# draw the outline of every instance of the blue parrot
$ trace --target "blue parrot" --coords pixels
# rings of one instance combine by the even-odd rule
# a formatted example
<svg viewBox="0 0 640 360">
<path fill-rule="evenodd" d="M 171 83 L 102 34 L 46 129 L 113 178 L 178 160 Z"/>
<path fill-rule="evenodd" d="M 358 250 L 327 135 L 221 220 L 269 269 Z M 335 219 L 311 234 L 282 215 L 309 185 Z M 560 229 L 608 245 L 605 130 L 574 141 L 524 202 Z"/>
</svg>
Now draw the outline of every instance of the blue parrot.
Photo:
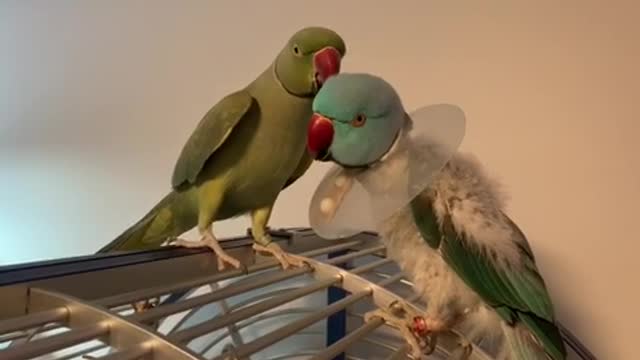
<svg viewBox="0 0 640 360">
<path fill-rule="evenodd" d="M 478 161 L 470 155 L 459 153 L 456 149 L 462 138 L 463 112 L 455 106 L 435 105 L 408 115 L 396 90 L 386 81 L 374 75 L 344 73 L 329 79 L 314 99 L 312 120 L 308 129 L 308 148 L 316 160 L 333 162 L 335 167 L 320 184 L 310 206 L 310 223 L 321 234 L 337 237 L 355 232 L 354 227 L 347 229 L 350 220 L 370 214 L 370 222 L 378 232 L 387 249 L 387 255 L 398 264 L 427 304 L 425 313 L 401 316 L 385 310 L 377 310 L 364 317 L 381 316 L 388 325 L 399 328 L 418 359 L 425 351 L 423 338 L 435 342 L 440 332 L 463 328 L 467 341 L 498 340 L 499 358 L 560 360 L 566 358 L 566 351 L 555 318 L 552 302 L 525 235 L 505 213 L 505 201 L 497 182 L 487 176 Z M 472 350 L 470 343 L 465 343 L 461 358 L 467 358 Z"/>
</svg>

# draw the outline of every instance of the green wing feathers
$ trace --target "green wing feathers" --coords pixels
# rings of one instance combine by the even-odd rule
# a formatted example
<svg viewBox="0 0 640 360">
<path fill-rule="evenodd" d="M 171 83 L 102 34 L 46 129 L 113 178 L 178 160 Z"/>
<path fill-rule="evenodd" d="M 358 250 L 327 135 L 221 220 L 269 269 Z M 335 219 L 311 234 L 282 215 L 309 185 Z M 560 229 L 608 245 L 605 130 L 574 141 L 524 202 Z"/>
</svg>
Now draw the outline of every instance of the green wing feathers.
<svg viewBox="0 0 640 360">
<path fill-rule="evenodd" d="M 443 231 L 444 235 L 440 247 L 443 258 L 463 280 L 471 288 L 489 305 L 495 308 L 497 312 L 509 326 L 523 326 L 531 332 L 551 359 L 558 360 L 566 358 L 566 353 L 560 332 L 554 324 L 553 311 L 551 303 L 543 281 L 539 275 L 532 261 L 525 257 L 523 269 L 506 270 L 498 268 L 486 255 L 473 246 L 463 237 L 455 233 L 449 219 L 445 219 Z M 517 345 L 510 342 L 512 346 Z M 521 340 L 521 336 L 516 337 Z"/>
<path fill-rule="evenodd" d="M 493 307 L 510 327 L 516 326 L 525 328 L 533 334 L 549 357 L 554 360 L 566 359 L 566 350 L 559 331 L 554 322 L 553 307 L 544 282 L 537 270 L 533 256 L 525 238 L 514 240 L 519 246 L 522 264 L 518 269 L 501 267 L 494 259 L 499 255 L 481 249 L 463 234 L 456 233 L 451 218 L 448 214 L 439 224 L 429 199 L 418 197 L 411 204 L 415 221 L 425 241 L 433 248 L 439 248 L 443 258 L 462 280 L 482 298 L 484 302 Z M 512 234 L 523 234 L 519 229 L 514 228 Z M 513 226 L 513 222 L 507 218 L 507 223 Z"/>
<path fill-rule="evenodd" d="M 426 241 L 428 245 L 434 249 L 436 249 L 440 246 L 441 234 L 438 222 L 434 212 L 432 203 L 427 196 L 419 195 L 410 202 L 413 218 L 422 237 Z"/>
<path fill-rule="evenodd" d="M 558 359 L 553 357 L 553 355 L 548 354 L 539 344 L 537 340 L 533 339 L 530 331 L 527 326 L 517 325 L 514 326 L 504 325 L 502 327 L 504 331 L 507 342 L 508 348 L 512 354 L 511 358 L 519 360 L 541 360 Z"/>
<path fill-rule="evenodd" d="M 197 224 L 197 215 L 190 213 L 189 209 L 186 203 L 185 193 L 171 192 L 166 196 L 139 221 L 126 230 L 114 240 L 97 251 L 97 253 L 104 253 L 118 251 L 145 250 L 160 247 L 168 238 L 178 236 L 192 228 Z"/>
<path fill-rule="evenodd" d="M 193 184 L 207 161 L 211 156 L 227 139 L 236 125 L 244 118 L 254 102 L 253 97 L 245 90 L 241 90 L 225 97 L 210 109 L 199 123 L 183 148 L 175 166 L 172 178 L 172 185 L 175 190 L 185 183 Z M 98 253 L 117 251 L 150 249 L 158 247 L 170 237 L 178 236 L 197 225 L 197 216 L 192 210 L 188 203 L 188 191 L 173 191 L 164 198 L 140 220 L 107 245 L 100 249 Z"/>
<path fill-rule="evenodd" d="M 210 109 L 199 123 L 183 148 L 176 163 L 172 177 L 172 185 L 175 190 L 185 183 L 194 183 L 208 159 L 225 141 L 229 136 L 234 128 L 245 116 L 254 102 L 253 97 L 245 90 L 241 90 L 225 97 Z"/>
</svg>

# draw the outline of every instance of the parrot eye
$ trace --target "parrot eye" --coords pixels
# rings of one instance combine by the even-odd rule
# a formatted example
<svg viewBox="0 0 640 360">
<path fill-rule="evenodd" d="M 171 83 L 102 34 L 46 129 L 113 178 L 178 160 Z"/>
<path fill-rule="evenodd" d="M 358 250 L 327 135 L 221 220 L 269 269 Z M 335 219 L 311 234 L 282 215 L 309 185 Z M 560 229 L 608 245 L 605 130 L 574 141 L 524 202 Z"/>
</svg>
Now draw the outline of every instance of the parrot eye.
<svg viewBox="0 0 640 360">
<path fill-rule="evenodd" d="M 299 56 L 301 53 L 300 49 L 298 45 L 294 45 L 292 50 L 295 55 Z"/>
<path fill-rule="evenodd" d="M 351 122 L 351 125 L 354 127 L 360 127 L 364 125 L 366 121 L 366 115 L 362 114 L 358 114 Z"/>
</svg>

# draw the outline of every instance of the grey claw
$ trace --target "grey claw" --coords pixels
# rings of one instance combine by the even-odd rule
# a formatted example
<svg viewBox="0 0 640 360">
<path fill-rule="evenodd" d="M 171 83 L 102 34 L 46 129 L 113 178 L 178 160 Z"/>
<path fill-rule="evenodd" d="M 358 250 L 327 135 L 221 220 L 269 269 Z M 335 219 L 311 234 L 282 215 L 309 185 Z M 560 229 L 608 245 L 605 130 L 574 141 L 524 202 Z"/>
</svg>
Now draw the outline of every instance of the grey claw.
<svg viewBox="0 0 640 360">
<path fill-rule="evenodd" d="M 405 312 L 403 304 L 397 300 L 393 300 L 388 306 L 389 310 L 392 314 L 396 316 L 401 317 L 404 313 Z"/>
<path fill-rule="evenodd" d="M 437 335 L 433 334 L 431 335 L 430 335 L 427 341 L 427 345 L 424 352 L 426 355 L 430 355 L 436 350 L 437 344 Z"/>
</svg>

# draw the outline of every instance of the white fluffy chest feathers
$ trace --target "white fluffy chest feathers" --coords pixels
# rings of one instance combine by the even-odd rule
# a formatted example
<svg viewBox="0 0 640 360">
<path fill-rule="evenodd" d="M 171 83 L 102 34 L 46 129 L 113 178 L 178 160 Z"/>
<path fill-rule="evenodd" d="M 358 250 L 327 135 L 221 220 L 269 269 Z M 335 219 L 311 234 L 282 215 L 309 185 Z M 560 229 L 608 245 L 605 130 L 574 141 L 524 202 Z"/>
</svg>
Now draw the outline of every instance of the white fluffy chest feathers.
<svg viewBox="0 0 640 360">
<path fill-rule="evenodd" d="M 410 208 L 406 207 L 381 225 L 378 230 L 387 248 L 387 256 L 396 262 L 408 278 L 412 282 L 417 293 L 429 303 L 429 312 L 456 312 L 477 305 L 479 301 L 476 295 L 470 291 L 442 258 L 438 250 L 430 247 L 420 234 L 413 220 Z M 455 302 L 459 305 L 460 309 L 448 307 Z"/>
</svg>

